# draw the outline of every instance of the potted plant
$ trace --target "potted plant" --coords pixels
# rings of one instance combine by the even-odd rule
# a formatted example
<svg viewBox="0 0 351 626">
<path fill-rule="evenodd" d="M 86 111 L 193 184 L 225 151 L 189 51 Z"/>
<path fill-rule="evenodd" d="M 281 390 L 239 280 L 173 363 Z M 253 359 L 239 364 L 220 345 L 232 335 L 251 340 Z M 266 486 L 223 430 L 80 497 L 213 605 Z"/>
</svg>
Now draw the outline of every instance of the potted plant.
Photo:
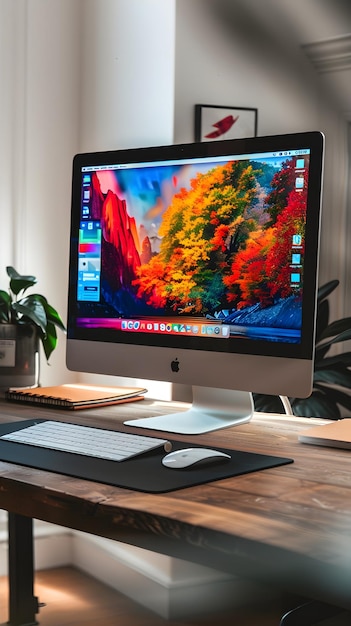
<svg viewBox="0 0 351 626">
<path fill-rule="evenodd" d="M 27 275 L 20 275 L 13 267 L 9 266 L 5 269 L 10 280 L 8 290 L 0 290 L 0 388 L 6 388 L 13 386 L 37 386 L 39 381 L 39 346 L 41 342 L 47 361 L 57 345 L 57 337 L 56 326 L 65 332 L 65 326 L 58 312 L 50 305 L 45 297 L 36 293 L 27 294 L 27 290 L 38 282 L 35 276 Z"/>
<path fill-rule="evenodd" d="M 317 315 L 315 356 L 313 386 L 312 394 L 306 399 L 294 398 L 289 399 L 294 414 L 298 416 L 313 417 L 320 417 L 330 419 L 340 419 L 341 415 L 340 407 L 344 407 L 349 413 L 351 409 L 351 352 L 348 351 L 330 356 L 330 349 L 337 344 L 351 339 L 351 316 L 329 323 L 329 306 L 328 297 L 339 284 L 339 280 L 332 280 L 319 288 L 317 302 Z M 269 412 L 282 412 L 282 405 L 279 397 L 260 394 L 254 394 L 255 410 Z"/>
</svg>

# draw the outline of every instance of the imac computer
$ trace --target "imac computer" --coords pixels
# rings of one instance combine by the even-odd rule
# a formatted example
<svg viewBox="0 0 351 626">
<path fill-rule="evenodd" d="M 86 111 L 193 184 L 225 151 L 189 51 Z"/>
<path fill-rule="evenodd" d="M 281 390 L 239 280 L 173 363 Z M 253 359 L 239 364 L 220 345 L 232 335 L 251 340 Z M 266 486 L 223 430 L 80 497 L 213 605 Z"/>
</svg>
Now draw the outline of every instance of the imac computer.
<svg viewBox="0 0 351 626">
<path fill-rule="evenodd" d="M 67 338 L 67 365 L 70 370 L 192 385 L 193 405 L 184 413 L 133 420 L 135 426 L 171 432 L 196 434 L 248 421 L 253 411 L 252 392 L 306 398 L 312 391 L 319 233 L 324 139 L 319 131 L 293 134 L 79 154 L 74 157 L 73 169 Z"/>
</svg>

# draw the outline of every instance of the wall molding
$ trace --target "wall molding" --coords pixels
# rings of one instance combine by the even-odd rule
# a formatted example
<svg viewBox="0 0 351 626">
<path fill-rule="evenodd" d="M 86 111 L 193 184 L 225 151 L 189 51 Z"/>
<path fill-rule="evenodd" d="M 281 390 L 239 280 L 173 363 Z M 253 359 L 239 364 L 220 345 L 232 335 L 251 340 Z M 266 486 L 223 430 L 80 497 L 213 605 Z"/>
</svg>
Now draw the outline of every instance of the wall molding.
<svg viewBox="0 0 351 626">
<path fill-rule="evenodd" d="M 319 73 L 351 70 L 351 35 L 346 35 L 326 40 L 302 45 L 302 49 Z"/>
<path fill-rule="evenodd" d="M 34 558 L 36 571 L 57 567 L 72 566 L 84 572 L 166 619 L 181 619 L 226 609 L 249 601 L 253 593 L 256 597 L 264 591 L 252 583 L 216 570 L 132 546 L 71 530 L 44 522 L 34 520 Z M 8 569 L 8 551 L 6 513 L 0 510 L 0 576 L 6 576 Z M 45 602 L 45 596 L 40 600 Z"/>
<path fill-rule="evenodd" d="M 254 593 L 256 598 L 260 591 L 257 587 L 247 581 L 216 570 L 138 548 L 75 531 L 72 540 L 72 559 L 73 565 L 166 619 L 182 619 L 227 609 L 247 601 Z"/>
</svg>

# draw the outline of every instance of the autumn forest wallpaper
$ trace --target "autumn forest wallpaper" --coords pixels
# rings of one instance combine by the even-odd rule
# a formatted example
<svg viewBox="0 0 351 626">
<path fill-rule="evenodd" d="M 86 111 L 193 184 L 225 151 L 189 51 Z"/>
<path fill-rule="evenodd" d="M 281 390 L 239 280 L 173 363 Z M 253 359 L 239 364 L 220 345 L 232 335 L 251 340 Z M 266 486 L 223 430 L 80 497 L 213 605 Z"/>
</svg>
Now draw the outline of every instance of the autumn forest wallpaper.
<svg viewBox="0 0 351 626">
<path fill-rule="evenodd" d="M 101 257 L 102 268 L 101 295 L 118 316 L 130 317 L 143 315 L 172 316 L 215 319 L 231 325 L 239 325 L 269 328 L 271 341 L 280 337 L 278 329 L 291 329 L 285 341 L 297 341 L 301 325 L 301 295 L 303 271 L 305 221 L 307 199 L 308 163 L 306 157 L 301 186 L 297 186 L 296 156 L 278 160 L 236 160 L 193 168 L 189 164 L 119 171 L 93 172 L 91 218 L 100 220 L 103 235 Z M 292 264 L 292 253 L 298 251 L 298 274 L 302 279 L 294 284 L 291 277 L 296 268 Z M 292 244 L 294 236 L 298 237 L 296 251 Z"/>
</svg>

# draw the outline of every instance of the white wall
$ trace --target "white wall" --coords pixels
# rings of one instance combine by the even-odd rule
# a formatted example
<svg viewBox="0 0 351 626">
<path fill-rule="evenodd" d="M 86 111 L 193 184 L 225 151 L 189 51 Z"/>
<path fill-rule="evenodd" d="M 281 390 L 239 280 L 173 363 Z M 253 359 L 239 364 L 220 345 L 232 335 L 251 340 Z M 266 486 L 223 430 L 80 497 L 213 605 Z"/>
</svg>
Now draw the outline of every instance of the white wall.
<svg viewBox="0 0 351 626">
<path fill-rule="evenodd" d="M 175 0 L 146 0 L 85 0 L 83 15 L 83 48 L 82 59 L 80 151 L 88 151 L 135 147 L 173 142 L 174 89 L 174 58 Z"/>
<path fill-rule="evenodd" d="M 193 103 L 256 107 L 259 111 L 259 135 L 315 129 L 318 112 L 318 100 L 317 77 L 311 66 L 299 56 L 299 51 L 282 42 L 272 32 L 271 24 L 267 25 L 260 17 L 256 4 L 253 12 L 250 0 L 237 0 L 231 3 L 226 0 L 178 0 L 177 5 L 175 137 L 177 141 L 186 141 L 193 136 Z M 259 4 L 266 8 L 267 0 Z"/>
<path fill-rule="evenodd" d="M 8 0 L 0 5 L 0 83 L 3 87 L 1 94 L 0 135 L 1 139 L 0 160 L 0 211 L 2 227 L 0 233 L 0 286 L 4 288 L 5 275 L 4 267 L 12 262 L 12 258 L 14 242 L 14 222 L 11 210 L 15 188 L 12 173 L 12 166 L 14 154 L 15 134 L 13 119 L 13 113 L 18 100 L 16 96 L 17 68 L 17 59 L 16 48 L 12 42 L 21 40 L 21 25 L 18 21 L 16 29 L 12 0 Z"/>
<path fill-rule="evenodd" d="M 68 269 L 68 245 L 70 214 L 70 189 L 72 156 L 78 150 L 79 124 L 80 27 L 80 3 L 69 0 L 50 2 L 43 0 L 30 0 L 27 4 L 27 37 L 25 93 L 26 101 L 24 147 L 25 170 L 23 195 L 24 208 L 20 234 L 22 254 L 21 266 L 25 272 L 29 269 L 38 277 L 38 290 L 42 288 L 50 303 L 66 318 L 66 296 Z M 50 359 L 52 366 L 48 368 L 43 357 L 41 361 L 41 382 L 45 385 L 57 380 L 64 382 L 67 377 L 65 365 L 65 336 L 58 330 L 58 347 Z"/>
<path fill-rule="evenodd" d="M 2 222 L 0 251 L 1 271 L 1 288 L 5 287 L 5 265 L 14 265 L 19 272 L 34 274 L 38 280 L 37 288 L 61 314 L 65 319 L 70 198 L 71 159 L 78 146 L 78 112 L 80 45 L 80 2 L 68 0 L 47 2 L 43 0 L 19 0 L 15 2 L 2 0 L 0 7 L 1 41 L 0 46 L 2 97 L 0 121 L 3 132 L 1 142 L 1 214 Z M 52 368 L 48 367 L 43 356 L 41 382 L 48 385 L 50 380 L 59 380 L 67 378 L 64 363 L 64 335 L 60 333 L 58 351 L 51 356 Z"/>
</svg>

